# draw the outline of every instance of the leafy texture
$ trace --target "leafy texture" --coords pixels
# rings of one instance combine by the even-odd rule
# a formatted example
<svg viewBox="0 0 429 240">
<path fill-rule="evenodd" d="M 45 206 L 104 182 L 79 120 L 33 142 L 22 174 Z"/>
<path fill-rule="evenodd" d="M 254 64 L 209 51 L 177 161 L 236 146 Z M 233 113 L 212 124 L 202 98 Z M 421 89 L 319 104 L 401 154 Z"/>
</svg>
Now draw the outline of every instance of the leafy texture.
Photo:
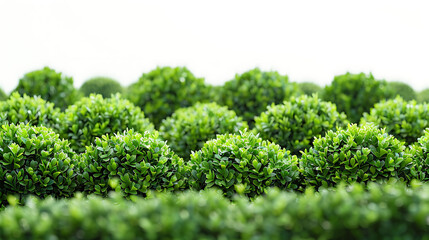
<svg viewBox="0 0 429 240">
<path fill-rule="evenodd" d="M 409 147 L 408 151 L 409 153 L 413 158 L 415 162 L 416 168 L 416 172 L 417 176 L 416 178 L 422 181 L 427 182 L 429 181 L 429 128 L 424 131 L 424 135 L 417 140 L 419 141 Z"/>
<path fill-rule="evenodd" d="M 268 187 L 276 186 L 285 189 L 299 189 L 300 180 L 297 158 L 289 155 L 289 152 L 283 149 L 278 145 L 265 141 L 251 133 L 246 132 L 239 135 L 233 134 L 218 135 L 216 139 L 208 141 L 202 149 L 192 154 L 189 163 L 191 170 L 190 184 L 191 188 L 198 190 L 213 187 L 221 189 L 226 197 L 231 197 L 237 192 L 252 198 L 265 193 Z"/>
<path fill-rule="evenodd" d="M 7 99 L 8 97 L 6 93 L 0 88 L 0 101 L 3 101 Z"/>
<path fill-rule="evenodd" d="M 417 97 L 419 102 L 422 103 L 429 103 L 429 89 L 426 89 L 424 90 L 420 92 L 419 92 Z"/>
<path fill-rule="evenodd" d="M 322 87 L 314 83 L 310 82 L 300 82 L 302 83 L 297 83 L 298 85 L 298 87 L 302 93 L 306 95 L 311 96 L 314 94 L 321 94 L 322 92 Z"/>
<path fill-rule="evenodd" d="M 402 82 L 387 82 L 387 88 L 391 91 L 393 96 L 395 97 L 399 95 L 402 98 L 407 101 L 415 100 L 417 99 L 417 95 L 413 88 L 407 84 Z"/>
<path fill-rule="evenodd" d="M 122 86 L 115 80 L 110 78 L 104 77 L 96 77 L 90 79 L 83 83 L 80 89 L 80 91 L 85 95 L 83 96 L 88 96 L 92 93 L 99 94 L 106 98 L 110 97 L 113 94 L 118 93 L 122 93 Z"/>
<path fill-rule="evenodd" d="M 234 111 L 228 110 L 228 107 L 222 107 L 214 103 L 198 103 L 192 107 L 179 109 L 170 117 L 163 121 L 160 128 L 160 134 L 163 139 L 167 140 L 170 146 L 177 154 L 185 159 L 189 159 L 190 151 L 196 151 L 203 147 L 204 143 L 209 140 L 215 138 L 217 134 L 236 133 L 249 127 L 246 122 L 242 121 L 241 117 L 237 117 Z"/>
<path fill-rule="evenodd" d="M 255 118 L 255 130 L 259 133 L 261 138 L 266 139 L 278 144 L 282 147 L 291 150 L 291 154 L 299 154 L 302 150 L 307 149 L 312 146 L 312 143 L 315 137 L 319 137 L 329 130 L 333 130 L 347 126 L 348 121 L 344 113 L 338 113 L 334 104 L 322 101 L 315 94 L 311 97 L 304 95 L 297 98 L 293 97 L 279 105 L 275 105 L 269 106 L 267 111 Z"/>
</svg>

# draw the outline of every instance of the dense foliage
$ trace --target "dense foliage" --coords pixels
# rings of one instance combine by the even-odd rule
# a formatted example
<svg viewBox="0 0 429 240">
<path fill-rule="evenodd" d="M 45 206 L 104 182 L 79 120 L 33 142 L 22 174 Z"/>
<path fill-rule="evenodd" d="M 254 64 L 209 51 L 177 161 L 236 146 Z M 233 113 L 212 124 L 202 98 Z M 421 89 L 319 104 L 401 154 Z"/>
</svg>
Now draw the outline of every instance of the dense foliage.
<svg viewBox="0 0 429 240">
<path fill-rule="evenodd" d="M 269 106 L 267 111 L 263 112 L 260 116 L 255 117 L 255 130 L 259 133 L 261 138 L 266 139 L 278 144 L 282 147 L 291 150 L 291 154 L 298 154 L 303 150 L 311 147 L 314 138 L 323 135 L 326 131 L 344 127 L 348 124 L 347 118 L 344 113 L 338 113 L 335 105 L 329 102 L 325 102 L 320 100 L 317 95 L 310 96 L 304 95 L 296 98 L 291 96 L 290 100 L 283 102 L 283 104 Z"/>
<path fill-rule="evenodd" d="M 122 93 L 122 86 L 115 80 L 110 78 L 104 77 L 96 77 L 90 79 L 83 83 L 80 89 L 80 91 L 85 95 L 83 96 L 88 96 L 92 93 L 99 94 L 106 98 L 110 97 L 113 94 L 118 93 Z"/>
<path fill-rule="evenodd" d="M 91 94 L 89 97 L 85 97 L 81 99 L 73 105 L 66 109 L 65 113 L 61 119 L 61 137 L 70 141 L 72 147 L 76 152 L 81 153 L 85 151 L 85 146 L 93 145 L 95 138 L 107 134 L 111 134 L 123 131 L 129 129 L 133 129 L 137 132 L 143 133 L 147 130 L 153 130 L 153 126 L 145 117 L 143 112 L 137 107 L 127 100 L 121 98 L 119 94 L 114 95 L 110 98 L 105 99 L 100 95 Z"/>
<path fill-rule="evenodd" d="M 427 182 L 429 181 L 429 128 L 424 131 L 424 135 L 417 140 L 419 141 L 409 147 L 409 154 L 414 157 L 413 158 L 415 162 L 416 168 L 417 179 L 422 181 Z"/>
<path fill-rule="evenodd" d="M 6 93 L 0 88 L 0 101 L 3 101 L 7 99 L 8 97 Z"/>
<path fill-rule="evenodd" d="M 415 100 L 417 99 L 417 95 L 413 88 L 407 84 L 402 82 L 387 82 L 387 87 L 391 92 L 393 97 L 395 97 L 399 95 L 402 98 L 407 101 Z"/>
<path fill-rule="evenodd" d="M 306 95 L 311 96 L 314 94 L 321 94 L 323 89 L 318 85 L 314 83 L 310 82 L 301 82 L 296 84 L 298 84 L 298 87 L 302 93 Z"/>
<path fill-rule="evenodd" d="M 222 107 L 214 103 L 198 103 L 191 107 L 179 109 L 170 117 L 163 121 L 160 128 L 160 135 L 163 139 L 167 140 L 169 145 L 177 154 L 185 159 L 189 159 L 190 152 L 198 150 L 203 146 L 206 141 L 213 139 L 219 134 L 234 133 L 238 133 L 240 130 L 244 130 L 248 128 L 247 122 L 242 121 L 241 117 L 237 117 L 234 111 L 228 110 L 228 107 Z"/>
<path fill-rule="evenodd" d="M 424 91 L 419 92 L 417 98 L 420 103 L 429 103 L 429 88 L 427 89 L 422 90 Z"/>
</svg>

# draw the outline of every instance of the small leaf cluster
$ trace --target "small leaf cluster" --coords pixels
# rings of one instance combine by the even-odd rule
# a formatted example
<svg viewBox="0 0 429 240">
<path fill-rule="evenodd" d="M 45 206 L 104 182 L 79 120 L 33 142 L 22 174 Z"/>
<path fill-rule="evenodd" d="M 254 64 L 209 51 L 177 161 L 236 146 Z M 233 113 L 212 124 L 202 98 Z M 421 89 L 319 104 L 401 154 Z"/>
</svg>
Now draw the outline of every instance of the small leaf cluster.
<svg viewBox="0 0 429 240">
<path fill-rule="evenodd" d="M 260 116 L 255 117 L 255 130 L 259 133 L 261 138 L 266 139 L 278 144 L 282 147 L 291 150 L 291 154 L 299 154 L 302 150 L 307 149 L 312 146 L 312 143 L 315 137 L 319 137 L 329 130 L 333 130 L 347 126 L 348 122 L 347 118 L 344 113 L 338 113 L 334 104 L 320 100 L 316 94 L 311 97 L 305 95 L 298 97 L 292 97 L 288 100 L 283 102 L 283 104 L 269 106 L 267 111 L 263 112 Z"/>
<path fill-rule="evenodd" d="M 396 81 L 390 82 L 391 81 L 387 82 L 387 87 L 391 93 L 393 97 L 395 97 L 399 95 L 401 98 L 407 101 L 416 100 L 417 98 L 417 94 L 411 86 L 405 83 L 401 82 L 394 82 Z"/>
<path fill-rule="evenodd" d="M 88 147 L 86 151 L 81 155 L 83 167 L 84 192 L 107 196 L 108 192 L 114 188 L 118 187 L 124 194 L 127 198 L 131 195 L 141 195 L 146 196 L 149 190 L 164 191 L 170 191 L 181 190 L 186 187 L 186 168 L 183 160 L 171 151 L 166 143 L 160 140 L 157 132 L 146 132 L 142 134 L 130 130 L 120 134 L 110 135 L 105 135 L 95 140 L 95 144 Z M 109 182 L 114 185 L 110 187 Z"/>
<path fill-rule="evenodd" d="M 208 141 L 201 150 L 193 153 L 189 162 L 191 174 L 189 182 L 192 189 L 198 190 L 213 187 L 221 189 L 226 197 L 231 197 L 237 193 L 243 194 L 251 198 L 253 198 L 266 192 L 267 188 L 275 186 L 284 189 L 294 190 L 300 188 L 300 175 L 298 169 L 298 161 L 296 157 L 289 155 L 289 152 L 277 145 L 263 140 L 257 136 L 250 132 L 243 132 L 240 134 L 230 134 L 218 135 L 216 139 Z"/>
<path fill-rule="evenodd" d="M 411 145 L 409 149 L 408 148 L 408 153 L 412 156 L 415 162 L 417 176 L 416 179 L 417 179 L 424 182 L 428 182 L 429 180 L 429 128 L 424 131 L 424 132 L 423 136 L 419 138 L 417 142 L 415 144 Z"/>
<path fill-rule="evenodd" d="M 303 94 L 310 96 L 311 96 L 314 94 L 321 94 L 323 89 L 322 88 L 322 87 L 314 83 L 310 82 L 299 82 L 301 83 L 297 83 L 299 89 L 302 93 Z"/>
<path fill-rule="evenodd" d="M 127 100 L 121 98 L 120 94 L 113 95 L 109 98 L 104 98 L 100 95 L 91 94 L 89 97 L 85 97 L 81 99 L 73 105 L 66 109 L 65 113 L 61 117 L 61 125 L 60 127 L 61 137 L 70 141 L 72 147 L 77 153 L 81 153 L 85 151 L 85 147 L 90 145 L 95 141 L 96 137 L 100 137 L 106 134 L 110 134 L 123 131 L 129 129 L 133 129 L 137 132 L 143 133 L 148 130 L 153 130 L 153 126 L 145 116 L 141 109 L 135 106 Z"/>
<path fill-rule="evenodd" d="M 162 122 L 160 129 L 160 135 L 162 139 L 167 140 L 170 146 L 178 155 L 187 160 L 192 151 L 196 151 L 203 147 L 204 143 L 209 140 L 215 138 L 217 134 L 235 133 L 248 128 L 247 124 L 241 117 L 237 117 L 234 111 L 228 110 L 228 108 L 220 106 L 215 103 L 198 103 L 192 107 L 177 109 L 170 118 L 169 117 Z"/>
<path fill-rule="evenodd" d="M 366 112 L 361 120 L 361 124 L 368 123 L 372 123 L 376 125 L 380 128 L 385 128 L 387 133 L 391 134 L 408 145 L 416 142 L 419 137 L 422 136 L 424 130 L 429 127 L 429 104 L 417 104 L 416 101 L 410 101 L 408 102 L 398 96 L 394 99 L 384 100 L 378 103 L 371 109 L 369 114 Z"/>
<path fill-rule="evenodd" d="M 21 204 L 24 197 L 31 194 L 42 198 L 50 196 L 57 197 L 68 197 L 72 196 L 79 180 L 78 170 L 75 170 L 76 163 L 74 159 L 75 154 L 70 148 L 67 141 L 61 140 L 58 135 L 50 129 L 43 127 L 38 127 L 27 125 L 5 124 L 1 126 L 0 133 L 0 201 L 2 205 L 7 204 L 7 199 L 8 195 L 13 195 L 17 197 Z"/>
<path fill-rule="evenodd" d="M 337 131 L 328 131 L 324 137 L 317 138 L 313 143 L 313 147 L 303 153 L 300 160 L 300 164 L 305 183 L 317 187 L 321 186 L 326 187 L 334 186 L 340 182 L 352 183 L 353 182 L 359 182 L 364 183 L 378 181 L 388 181 L 392 179 L 408 181 L 415 178 L 416 174 L 413 163 L 412 156 L 406 153 L 404 144 L 391 135 L 371 124 L 360 126 L 353 124 L 344 129 Z"/>
<path fill-rule="evenodd" d="M 83 83 L 80 89 L 84 96 L 88 96 L 92 93 L 99 94 L 106 98 L 110 97 L 112 94 L 121 93 L 122 93 L 123 90 L 121 85 L 115 80 L 110 78 L 104 77 L 96 77 L 90 79 Z"/>
</svg>

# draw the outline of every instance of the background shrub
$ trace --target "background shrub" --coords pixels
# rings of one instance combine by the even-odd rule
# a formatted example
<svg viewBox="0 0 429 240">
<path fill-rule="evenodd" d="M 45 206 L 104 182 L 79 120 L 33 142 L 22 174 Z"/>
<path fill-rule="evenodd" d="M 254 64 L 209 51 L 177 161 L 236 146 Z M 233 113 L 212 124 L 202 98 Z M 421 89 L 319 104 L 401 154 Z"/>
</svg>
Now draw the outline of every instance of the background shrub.
<svg viewBox="0 0 429 240">
<path fill-rule="evenodd" d="M 373 105 L 381 100 L 389 98 L 392 96 L 392 92 L 387 87 L 386 81 L 382 80 L 376 80 L 371 73 L 368 76 L 363 73 L 357 74 L 347 73 L 343 75 L 335 76 L 333 82 L 323 90 L 322 99 L 328 101 L 335 103 L 339 112 L 344 112 L 352 123 L 358 123 L 364 112 L 368 112 Z"/>
<path fill-rule="evenodd" d="M 215 138 L 217 134 L 235 133 L 248 128 L 247 122 L 242 121 L 242 117 L 237 117 L 234 111 L 228 110 L 228 107 L 222 107 L 214 103 L 198 103 L 192 107 L 177 109 L 170 118 L 169 117 L 162 122 L 160 129 L 160 136 L 167 141 L 170 147 L 180 156 L 187 160 L 192 151 L 199 150 L 204 144 L 207 141 Z"/>
<path fill-rule="evenodd" d="M 314 138 L 323 135 L 326 131 L 347 126 L 348 121 L 344 113 L 337 113 L 335 104 L 328 102 L 321 101 L 316 94 L 311 97 L 305 95 L 298 97 L 291 97 L 288 101 L 284 101 L 283 104 L 268 106 L 268 110 L 264 112 L 259 116 L 255 117 L 255 129 L 261 138 L 266 139 L 278 144 L 282 147 L 291 150 L 291 154 L 299 154 L 301 150 L 309 148 L 312 144 Z"/>
<path fill-rule="evenodd" d="M 114 181 L 118 179 L 118 185 L 126 197 L 133 195 L 141 195 L 146 196 L 148 190 L 167 191 L 177 190 L 186 188 L 186 170 L 183 159 L 180 158 L 170 150 L 166 143 L 160 140 L 157 132 L 146 132 L 142 134 L 134 132 L 132 130 L 112 136 L 105 135 L 101 138 L 97 138 L 94 145 L 90 146 L 82 155 L 83 169 L 83 177 L 85 181 L 85 192 L 98 194 L 106 197 L 109 190 L 109 181 Z"/>
<path fill-rule="evenodd" d="M 425 130 L 423 134 L 418 140 L 415 144 L 411 145 L 409 149 L 409 154 L 414 157 L 413 158 L 415 162 L 417 178 L 421 181 L 428 182 L 429 180 L 429 128 Z"/>
<path fill-rule="evenodd" d="M 238 116 L 242 116 L 245 121 L 249 121 L 248 122 L 252 128 L 253 124 L 253 119 L 267 108 L 267 106 L 273 103 L 278 104 L 282 102 L 299 91 L 297 85 L 288 81 L 288 76 L 283 76 L 276 72 L 264 72 L 257 68 L 255 68 L 240 75 L 236 74 L 235 78 L 225 83 L 221 92 L 220 93 L 218 102 L 222 105 L 224 105 L 236 112 Z"/>
<path fill-rule="evenodd" d="M 396 97 L 398 95 L 407 101 L 415 100 L 417 99 L 417 95 L 413 88 L 407 84 L 402 82 L 387 82 L 387 88 L 393 93 L 391 93 L 393 97 Z"/>
<path fill-rule="evenodd" d="M 307 185 L 312 185 L 317 187 L 322 186 L 326 187 L 333 186 L 342 181 L 347 183 L 358 182 L 366 183 L 373 181 L 386 181 L 391 178 L 407 181 L 415 177 L 412 170 L 413 165 L 411 156 L 405 153 L 405 145 L 391 135 L 385 133 L 384 129 L 379 129 L 373 125 L 364 125 L 360 127 L 354 124 L 349 126 L 346 130 L 330 131 L 323 137 L 317 138 L 313 143 L 314 146 L 309 150 L 304 152 L 301 157 L 300 163 L 305 181 Z"/>
<path fill-rule="evenodd" d="M 296 84 L 298 84 L 298 86 L 299 90 L 304 94 L 310 96 L 311 96 L 314 94 L 321 94 L 323 89 L 318 85 L 314 83 L 310 82 L 301 82 Z"/>
<path fill-rule="evenodd" d="M 104 77 L 96 77 L 90 79 L 83 83 L 80 89 L 80 91 L 85 95 L 83 96 L 88 96 L 92 93 L 99 94 L 103 96 L 105 98 L 109 97 L 113 94 L 118 93 L 122 93 L 122 86 L 115 80 L 110 78 Z"/>
<path fill-rule="evenodd" d="M 143 74 L 137 83 L 131 85 L 128 91 L 128 98 L 135 104 L 140 107 L 149 119 L 154 123 L 156 127 L 160 126 L 162 120 L 171 115 L 176 109 L 191 106 L 199 101 L 209 101 L 209 89 L 205 84 L 203 78 L 196 78 L 186 67 L 178 67 L 174 68 L 168 67 L 159 67 L 150 72 Z"/>
<path fill-rule="evenodd" d="M 429 103 L 429 88 L 424 90 L 420 92 L 419 92 L 417 97 L 419 102 L 422 103 Z"/>
<path fill-rule="evenodd" d="M 43 69 L 30 72 L 26 74 L 20 79 L 17 88 L 14 90 L 22 95 L 26 94 L 30 96 L 38 95 L 45 100 L 51 102 L 55 104 L 55 106 L 60 108 L 63 110 L 69 105 L 73 104 L 79 97 L 78 91 L 74 88 L 73 83 L 73 78 L 65 76 L 61 73 L 54 70 L 48 67 L 44 67 Z"/>
<path fill-rule="evenodd" d="M 145 117 L 142 111 L 127 100 L 121 98 L 120 94 L 112 95 L 113 97 L 104 99 L 101 95 L 92 94 L 88 97 L 84 97 L 73 105 L 66 109 L 65 114 L 62 116 L 60 129 L 61 133 L 61 137 L 67 139 L 71 142 L 71 146 L 76 152 L 81 153 L 85 151 L 85 147 L 94 143 L 95 138 L 104 135 L 123 131 L 129 129 L 133 129 L 137 132 L 144 132 L 147 130 L 153 130 L 153 125 Z"/>
<path fill-rule="evenodd" d="M 406 102 L 399 96 L 394 99 L 388 100 L 384 100 L 379 103 L 375 104 L 374 108 L 372 108 L 369 114 L 366 112 L 361 120 L 361 124 L 368 122 L 376 124 L 380 128 L 385 128 L 387 133 L 394 135 L 395 137 L 409 145 L 417 141 L 420 136 L 422 136 L 423 132 L 429 125 L 429 104 L 418 104 L 414 101 Z"/>
<path fill-rule="evenodd" d="M 8 97 L 4 91 L 0 88 L 0 101 L 3 101 L 7 99 Z"/>
<path fill-rule="evenodd" d="M 289 152 L 283 149 L 278 145 L 263 140 L 252 133 L 245 132 L 239 135 L 233 134 L 218 135 L 216 139 L 208 141 L 201 150 L 193 153 L 189 162 L 191 169 L 190 184 L 191 188 L 198 190 L 213 187 L 221 189 L 226 197 L 231 197 L 238 192 L 252 198 L 265 193 L 268 187 L 276 186 L 285 189 L 298 189 L 300 184 L 297 157 L 289 155 Z"/>
<path fill-rule="evenodd" d="M 32 194 L 43 198 L 48 196 L 57 197 L 68 197 L 72 196 L 77 185 L 80 180 L 78 173 L 75 169 L 76 163 L 74 159 L 74 153 L 70 148 L 67 141 L 61 140 L 58 135 L 50 129 L 43 127 L 36 127 L 22 124 L 18 125 L 10 124 L 3 124 L 0 130 L 0 199 L 2 206 L 7 204 L 7 195 L 15 195 L 21 204 L 26 195 Z"/>
</svg>

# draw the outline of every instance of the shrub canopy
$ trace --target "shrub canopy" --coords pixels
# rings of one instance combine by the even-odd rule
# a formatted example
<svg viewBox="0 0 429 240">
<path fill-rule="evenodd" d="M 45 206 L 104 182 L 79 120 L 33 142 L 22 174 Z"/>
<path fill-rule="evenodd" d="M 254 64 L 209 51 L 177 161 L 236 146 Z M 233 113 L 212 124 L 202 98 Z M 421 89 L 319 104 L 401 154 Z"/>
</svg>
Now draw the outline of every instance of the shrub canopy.
<svg viewBox="0 0 429 240">
<path fill-rule="evenodd" d="M 122 93 L 122 86 L 115 80 L 110 78 L 104 77 L 96 77 L 90 79 L 83 83 L 83 84 L 80 89 L 80 91 L 85 95 L 83 96 L 88 96 L 92 93 L 101 95 L 105 98 L 109 98 L 112 94 L 121 93 Z"/>
<path fill-rule="evenodd" d="M 413 88 L 409 85 L 405 83 L 401 82 L 387 82 L 387 87 L 391 93 L 393 97 L 395 97 L 399 95 L 402 98 L 407 101 L 415 100 L 417 99 L 417 95 Z"/>
</svg>

